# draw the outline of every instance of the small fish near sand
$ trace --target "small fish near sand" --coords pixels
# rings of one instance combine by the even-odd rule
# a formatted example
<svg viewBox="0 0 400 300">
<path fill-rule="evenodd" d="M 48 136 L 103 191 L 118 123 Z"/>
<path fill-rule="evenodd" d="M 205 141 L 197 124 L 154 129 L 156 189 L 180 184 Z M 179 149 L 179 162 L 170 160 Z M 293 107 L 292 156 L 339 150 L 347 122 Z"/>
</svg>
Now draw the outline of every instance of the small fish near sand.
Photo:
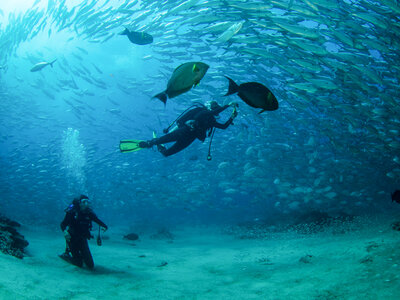
<svg viewBox="0 0 400 300">
<path fill-rule="evenodd" d="M 49 62 L 41 62 L 34 65 L 30 70 L 32 72 L 36 72 L 41 70 L 47 66 L 50 65 L 52 67 L 53 67 L 53 63 L 58 59 L 53 60 L 55 61 Z"/>
<path fill-rule="evenodd" d="M 168 82 L 166 90 L 154 96 L 153 98 L 157 98 L 161 100 L 165 105 L 168 98 L 173 98 L 186 92 L 190 90 L 194 86 L 198 85 L 206 73 L 209 67 L 210 66 L 202 62 L 187 62 L 177 67 L 173 72 L 171 77 Z"/>
<path fill-rule="evenodd" d="M 126 35 L 130 41 L 131 42 L 134 44 L 141 45 L 145 45 L 150 44 L 153 42 L 153 38 L 150 34 L 143 32 L 141 32 L 131 31 L 127 28 L 126 27 L 124 31 L 119 34 L 122 35 Z"/>
<path fill-rule="evenodd" d="M 229 81 L 229 88 L 226 96 L 237 93 L 240 98 L 247 104 L 252 107 L 263 109 L 259 113 L 266 111 L 272 111 L 277 110 L 279 106 L 278 102 L 276 98 L 270 90 L 261 83 L 253 82 L 249 82 L 238 85 L 229 77 L 225 76 Z"/>
<path fill-rule="evenodd" d="M 393 230 L 400 231 L 400 222 L 396 222 L 392 223 L 392 228 Z"/>
<path fill-rule="evenodd" d="M 126 235 L 122 238 L 124 239 L 134 241 L 139 239 L 139 236 L 138 235 L 134 233 L 131 233 Z"/>
<path fill-rule="evenodd" d="M 157 267 L 163 267 L 168 265 L 168 262 L 164 261 L 160 263 Z"/>
<path fill-rule="evenodd" d="M 400 190 L 396 190 L 395 192 L 391 194 L 392 202 L 396 202 L 400 204 Z"/>
</svg>

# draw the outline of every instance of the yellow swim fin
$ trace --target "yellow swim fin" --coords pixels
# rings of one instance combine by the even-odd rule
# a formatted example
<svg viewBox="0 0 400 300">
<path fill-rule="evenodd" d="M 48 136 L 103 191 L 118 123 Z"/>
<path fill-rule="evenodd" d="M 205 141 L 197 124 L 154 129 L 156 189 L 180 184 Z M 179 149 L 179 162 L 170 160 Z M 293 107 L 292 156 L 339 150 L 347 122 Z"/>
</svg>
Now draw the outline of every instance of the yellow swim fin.
<svg viewBox="0 0 400 300">
<path fill-rule="evenodd" d="M 120 143 L 119 147 L 121 152 L 123 153 L 126 152 L 133 152 L 138 151 L 145 148 L 143 148 L 139 146 L 140 142 L 144 142 L 141 140 L 121 140 Z"/>
</svg>

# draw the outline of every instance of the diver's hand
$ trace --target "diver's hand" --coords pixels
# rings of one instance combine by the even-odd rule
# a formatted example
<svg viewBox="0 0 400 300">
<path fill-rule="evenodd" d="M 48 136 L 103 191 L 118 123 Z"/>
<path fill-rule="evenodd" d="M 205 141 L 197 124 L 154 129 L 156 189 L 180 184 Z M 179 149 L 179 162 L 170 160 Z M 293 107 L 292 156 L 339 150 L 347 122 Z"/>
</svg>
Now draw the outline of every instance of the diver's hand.
<svg viewBox="0 0 400 300">
<path fill-rule="evenodd" d="M 235 107 L 232 113 L 231 118 L 234 119 L 236 118 L 238 114 L 236 108 L 237 107 Z"/>
<path fill-rule="evenodd" d="M 108 229 L 107 225 L 106 227 L 101 227 L 101 230 L 104 232 L 106 232 Z"/>
<path fill-rule="evenodd" d="M 71 236 L 68 230 L 66 230 L 62 233 L 64 233 L 64 236 L 67 242 L 69 242 L 71 240 Z"/>
<path fill-rule="evenodd" d="M 237 108 L 235 107 L 238 107 L 238 103 L 236 102 L 231 102 L 227 105 Z"/>
</svg>

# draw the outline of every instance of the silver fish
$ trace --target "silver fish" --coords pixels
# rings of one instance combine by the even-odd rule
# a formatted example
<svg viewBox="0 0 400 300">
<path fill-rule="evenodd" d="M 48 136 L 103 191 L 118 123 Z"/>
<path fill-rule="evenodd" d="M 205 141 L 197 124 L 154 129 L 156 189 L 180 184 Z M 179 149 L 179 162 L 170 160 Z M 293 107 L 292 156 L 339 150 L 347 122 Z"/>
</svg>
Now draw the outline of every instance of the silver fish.
<svg viewBox="0 0 400 300">
<path fill-rule="evenodd" d="M 49 62 L 41 62 L 34 65 L 30 70 L 32 72 L 36 72 L 41 70 L 48 65 L 51 65 L 49 66 L 53 67 L 53 63 L 58 59 L 53 60 L 55 61 Z"/>
</svg>

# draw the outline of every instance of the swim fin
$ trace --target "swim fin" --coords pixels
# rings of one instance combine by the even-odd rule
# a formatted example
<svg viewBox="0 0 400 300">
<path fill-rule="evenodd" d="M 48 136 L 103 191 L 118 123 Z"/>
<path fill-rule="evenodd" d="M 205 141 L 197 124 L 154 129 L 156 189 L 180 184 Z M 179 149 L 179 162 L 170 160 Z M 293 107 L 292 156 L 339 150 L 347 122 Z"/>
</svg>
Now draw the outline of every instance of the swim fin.
<svg viewBox="0 0 400 300">
<path fill-rule="evenodd" d="M 65 253 L 58 255 L 60 258 L 70 263 L 72 263 L 72 256 L 68 253 L 65 252 Z"/>
<path fill-rule="evenodd" d="M 145 148 L 146 147 L 140 147 L 139 143 L 143 142 L 145 141 L 139 140 L 121 140 L 120 143 L 119 147 L 121 152 L 123 153 L 126 152 L 131 152 L 138 151 Z"/>
</svg>

